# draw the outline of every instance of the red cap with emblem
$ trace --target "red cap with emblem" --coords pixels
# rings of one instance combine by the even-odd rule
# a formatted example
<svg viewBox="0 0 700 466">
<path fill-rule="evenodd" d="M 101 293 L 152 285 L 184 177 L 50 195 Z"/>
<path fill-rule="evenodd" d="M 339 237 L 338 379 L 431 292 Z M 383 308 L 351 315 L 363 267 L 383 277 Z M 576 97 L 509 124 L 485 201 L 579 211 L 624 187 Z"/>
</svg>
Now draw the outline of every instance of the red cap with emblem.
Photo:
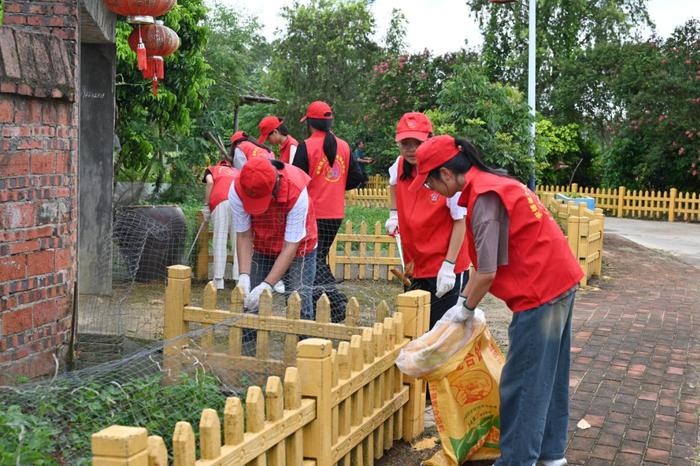
<svg viewBox="0 0 700 466">
<path fill-rule="evenodd" d="M 266 140 L 271 132 L 278 128 L 284 121 L 276 116 L 267 116 L 259 122 L 258 127 L 260 131 L 260 135 L 257 141 L 259 144 L 263 144 Z"/>
<path fill-rule="evenodd" d="M 322 101 L 313 101 L 307 108 L 305 116 L 300 119 L 300 122 L 304 122 L 307 118 L 318 119 L 332 119 L 333 115 L 331 107 L 326 103 Z"/>
<path fill-rule="evenodd" d="M 427 140 L 432 132 L 432 124 L 428 117 L 424 114 L 419 112 L 410 112 L 404 114 L 398 122 L 396 130 L 396 136 L 395 140 L 398 142 L 405 139 L 412 138 L 423 142 Z"/>
<path fill-rule="evenodd" d="M 277 171 L 268 158 L 256 157 L 250 159 L 242 168 L 238 180 L 234 185 L 236 192 L 241 200 L 245 211 L 251 215 L 258 215 L 264 213 L 268 208 L 272 199 L 272 195 L 277 179 Z"/>
<path fill-rule="evenodd" d="M 433 169 L 440 167 L 450 160 L 460 152 L 459 148 L 454 137 L 447 135 L 443 135 L 430 138 L 419 146 L 416 151 L 416 176 L 409 187 L 409 191 L 417 191 L 423 186 L 428 175 Z"/>
</svg>

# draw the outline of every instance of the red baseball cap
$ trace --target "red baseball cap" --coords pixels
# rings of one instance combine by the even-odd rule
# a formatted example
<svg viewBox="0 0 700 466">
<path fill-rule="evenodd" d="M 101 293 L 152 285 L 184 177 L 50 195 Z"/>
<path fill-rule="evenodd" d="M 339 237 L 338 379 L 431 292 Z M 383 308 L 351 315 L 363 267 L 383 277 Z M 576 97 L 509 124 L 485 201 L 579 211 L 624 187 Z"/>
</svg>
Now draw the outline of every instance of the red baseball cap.
<svg viewBox="0 0 700 466">
<path fill-rule="evenodd" d="M 322 101 L 313 101 L 307 108 L 305 116 L 300 119 L 300 122 L 304 122 L 307 118 L 318 119 L 332 119 L 333 115 L 331 107 L 326 103 Z"/>
<path fill-rule="evenodd" d="M 416 153 L 416 176 L 409 187 L 409 191 L 417 191 L 423 186 L 430 171 L 441 166 L 460 152 L 455 139 L 451 136 L 447 135 L 442 135 L 433 137 L 428 139 L 417 148 Z"/>
<path fill-rule="evenodd" d="M 267 139 L 270 133 L 279 127 L 283 122 L 283 120 L 277 117 L 271 115 L 264 118 L 259 122 L 258 127 L 260 131 L 260 135 L 257 141 L 259 144 L 263 144 Z"/>
<path fill-rule="evenodd" d="M 248 134 L 243 131 L 237 131 L 231 136 L 230 141 L 233 144 L 241 140 L 249 138 Z"/>
<path fill-rule="evenodd" d="M 277 180 L 277 172 L 268 158 L 256 157 L 250 159 L 242 168 L 237 181 L 234 185 L 236 192 L 241 200 L 245 211 L 251 215 L 258 215 L 264 213 L 268 208 L 272 199 L 272 193 Z"/>
<path fill-rule="evenodd" d="M 404 139 L 411 138 L 416 139 L 422 142 L 426 141 L 432 132 L 432 124 L 428 117 L 424 114 L 419 112 L 408 112 L 403 115 L 397 124 L 395 141 L 398 142 Z"/>
</svg>

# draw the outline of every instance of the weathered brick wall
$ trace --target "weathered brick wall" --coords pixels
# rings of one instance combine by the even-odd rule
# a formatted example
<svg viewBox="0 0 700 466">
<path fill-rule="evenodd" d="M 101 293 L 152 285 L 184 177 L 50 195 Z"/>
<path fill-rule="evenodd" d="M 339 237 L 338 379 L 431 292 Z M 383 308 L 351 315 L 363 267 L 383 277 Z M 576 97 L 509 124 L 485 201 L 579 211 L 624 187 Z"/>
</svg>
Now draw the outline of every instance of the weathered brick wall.
<svg viewBox="0 0 700 466">
<path fill-rule="evenodd" d="M 4 26 L 0 28 L 0 383 L 11 383 L 17 375 L 36 376 L 54 372 L 54 355 L 63 365 L 70 335 L 73 294 L 76 270 L 78 214 L 78 129 L 79 119 L 77 99 L 78 59 L 78 1 L 33 1 L 5 0 Z"/>
</svg>

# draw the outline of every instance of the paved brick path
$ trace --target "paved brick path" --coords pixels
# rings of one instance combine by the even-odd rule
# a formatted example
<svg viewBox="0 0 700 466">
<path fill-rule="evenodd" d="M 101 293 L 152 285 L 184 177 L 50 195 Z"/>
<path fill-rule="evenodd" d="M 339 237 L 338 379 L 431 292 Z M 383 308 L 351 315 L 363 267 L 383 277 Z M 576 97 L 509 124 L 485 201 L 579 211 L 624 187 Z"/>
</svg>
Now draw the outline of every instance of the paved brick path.
<svg viewBox="0 0 700 466">
<path fill-rule="evenodd" d="M 607 235 L 605 247 L 605 277 L 598 284 L 600 291 L 581 293 L 577 298 L 574 316 L 572 349 L 570 438 L 567 457 L 571 464 L 601 465 L 653 465 L 657 464 L 690 465 L 699 464 L 698 430 L 700 405 L 700 270 L 682 263 L 670 256 L 644 248 L 614 235 Z M 576 428 L 577 422 L 584 417 L 593 427 L 585 430 Z"/>
</svg>

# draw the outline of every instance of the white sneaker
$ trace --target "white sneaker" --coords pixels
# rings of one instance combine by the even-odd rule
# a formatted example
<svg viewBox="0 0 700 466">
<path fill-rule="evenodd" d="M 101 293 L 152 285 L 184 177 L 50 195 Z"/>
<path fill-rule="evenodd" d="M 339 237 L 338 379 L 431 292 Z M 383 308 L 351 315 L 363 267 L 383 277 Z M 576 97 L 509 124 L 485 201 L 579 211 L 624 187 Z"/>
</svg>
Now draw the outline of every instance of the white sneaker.
<svg viewBox="0 0 700 466">
<path fill-rule="evenodd" d="M 216 278 L 212 281 L 214 281 L 215 288 L 218 290 L 223 290 L 224 288 L 224 282 L 223 278 Z"/>
<path fill-rule="evenodd" d="M 550 460 L 538 460 L 537 465 L 540 466 L 564 466 L 568 464 L 566 459 L 564 458 L 560 458 L 562 459 Z"/>
</svg>

